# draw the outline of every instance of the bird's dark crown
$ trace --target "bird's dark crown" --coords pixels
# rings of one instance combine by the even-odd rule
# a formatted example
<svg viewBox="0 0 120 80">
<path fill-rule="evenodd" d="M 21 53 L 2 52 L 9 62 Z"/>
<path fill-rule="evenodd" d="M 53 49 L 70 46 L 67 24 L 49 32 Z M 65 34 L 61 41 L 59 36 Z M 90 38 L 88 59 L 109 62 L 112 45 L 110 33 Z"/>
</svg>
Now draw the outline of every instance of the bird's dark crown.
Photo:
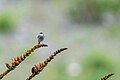
<svg viewBox="0 0 120 80">
<path fill-rule="evenodd" d="M 43 34 L 41 31 L 40 34 Z"/>
</svg>

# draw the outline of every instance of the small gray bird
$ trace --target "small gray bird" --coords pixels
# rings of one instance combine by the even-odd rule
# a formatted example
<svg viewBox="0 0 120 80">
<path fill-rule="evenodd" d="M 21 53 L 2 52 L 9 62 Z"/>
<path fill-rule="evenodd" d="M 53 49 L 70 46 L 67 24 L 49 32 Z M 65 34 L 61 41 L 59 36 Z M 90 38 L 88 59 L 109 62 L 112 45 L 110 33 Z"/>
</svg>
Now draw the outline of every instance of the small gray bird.
<svg viewBox="0 0 120 80">
<path fill-rule="evenodd" d="M 37 38 L 38 38 L 38 43 L 39 45 L 41 41 L 42 42 L 44 39 L 44 35 L 41 31 L 40 33 Z"/>
</svg>

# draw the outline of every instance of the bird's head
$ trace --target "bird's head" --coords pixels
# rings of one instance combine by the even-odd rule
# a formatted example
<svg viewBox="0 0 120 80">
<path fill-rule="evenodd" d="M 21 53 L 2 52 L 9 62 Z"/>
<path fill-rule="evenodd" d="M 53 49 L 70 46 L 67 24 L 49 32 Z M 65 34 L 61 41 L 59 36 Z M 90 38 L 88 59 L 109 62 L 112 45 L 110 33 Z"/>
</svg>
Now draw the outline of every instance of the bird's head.
<svg viewBox="0 0 120 80">
<path fill-rule="evenodd" d="M 40 31 L 40 36 L 44 36 L 45 35 L 41 32 Z"/>
</svg>

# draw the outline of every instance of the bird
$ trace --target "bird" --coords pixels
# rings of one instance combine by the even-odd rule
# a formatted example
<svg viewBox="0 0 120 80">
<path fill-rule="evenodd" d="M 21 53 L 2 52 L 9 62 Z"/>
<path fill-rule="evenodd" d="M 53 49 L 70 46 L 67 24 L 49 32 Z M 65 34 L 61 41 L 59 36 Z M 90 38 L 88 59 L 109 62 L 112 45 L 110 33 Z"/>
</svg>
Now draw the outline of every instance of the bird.
<svg viewBox="0 0 120 80">
<path fill-rule="evenodd" d="M 42 42 L 44 39 L 44 35 L 41 31 L 40 33 L 37 37 L 38 39 L 38 43 L 39 45 L 41 41 Z"/>
<path fill-rule="evenodd" d="M 34 73 L 35 73 L 35 67 L 32 67 L 31 72 Z"/>
</svg>

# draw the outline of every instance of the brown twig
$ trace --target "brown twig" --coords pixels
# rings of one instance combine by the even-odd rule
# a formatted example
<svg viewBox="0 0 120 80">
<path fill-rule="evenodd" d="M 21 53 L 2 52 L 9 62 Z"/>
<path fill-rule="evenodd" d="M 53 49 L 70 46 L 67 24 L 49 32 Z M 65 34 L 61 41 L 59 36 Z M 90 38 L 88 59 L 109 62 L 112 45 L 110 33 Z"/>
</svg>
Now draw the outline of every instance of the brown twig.
<svg viewBox="0 0 120 80">
<path fill-rule="evenodd" d="M 11 71 L 13 70 L 23 61 L 33 52 L 37 49 L 39 48 L 49 46 L 46 44 L 38 44 L 36 45 L 32 48 L 30 50 L 26 50 L 28 51 L 23 55 L 16 58 L 12 59 L 11 65 L 7 63 L 5 63 L 7 68 L 9 69 L 7 70 L 1 74 L 0 75 L 0 79 L 1 79 Z"/>
<path fill-rule="evenodd" d="M 101 80 L 106 80 L 113 75 L 115 74 L 113 73 L 109 73 L 109 74 L 100 79 Z"/>
<path fill-rule="evenodd" d="M 47 66 L 48 62 L 49 62 L 53 59 L 54 59 L 55 56 L 65 50 L 67 50 L 67 48 L 62 48 L 60 49 L 55 52 L 42 62 L 37 65 L 35 65 L 35 67 L 33 71 L 32 70 L 32 74 L 25 80 L 30 80 L 37 75 Z"/>
</svg>

